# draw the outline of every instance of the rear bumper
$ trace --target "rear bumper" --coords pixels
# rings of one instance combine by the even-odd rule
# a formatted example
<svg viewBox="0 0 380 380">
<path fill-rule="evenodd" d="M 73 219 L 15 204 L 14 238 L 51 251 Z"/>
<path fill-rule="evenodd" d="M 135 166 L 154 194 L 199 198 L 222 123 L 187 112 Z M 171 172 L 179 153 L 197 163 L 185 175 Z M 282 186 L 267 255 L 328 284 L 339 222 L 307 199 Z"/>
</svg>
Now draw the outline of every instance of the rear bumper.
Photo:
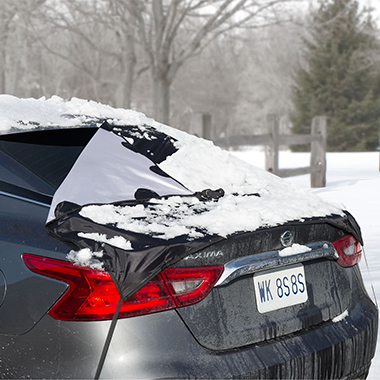
<svg viewBox="0 0 380 380">
<path fill-rule="evenodd" d="M 367 369 L 374 355 L 376 345 L 378 318 L 378 311 L 369 298 L 363 297 L 354 308 L 348 310 L 348 316 L 337 323 L 330 321 L 311 329 L 279 338 L 270 340 L 265 343 L 219 352 L 207 350 L 195 340 L 175 310 L 132 318 L 122 319 L 118 321 L 100 378 L 125 379 L 177 379 L 196 378 L 200 379 L 251 378 L 355 378 Z M 110 321 L 98 322 L 70 322 L 56 321 L 47 315 L 32 329 L 27 333 L 19 336 L 0 335 L 0 343 L 3 348 L 0 366 L 0 378 L 93 378 L 95 373 L 110 324 Z"/>
<path fill-rule="evenodd" d="M 249 378 L 298 378 L 317 379 L 346 378 L 356 378 L 368 369 L 375 352 L 378 323 L 378 310 L 369 298 L 363 298 L 354 308 L 348 311 L 348 316 L 335 323 L 330 321 L 311 329 L 272 340 L 265 343 L 222 352 L 211 351 L 201 347 L 184 327 L 182 321 L 172 312 L 119 321 L 101 377 L 104 378 L 163 379 L 198 378 L 202 379 Z"/>
<path fill-rule="evenodd" d="M 356 378 L 367 370 L 375 353 L 377 339 L 378 319 L 378 311 L 371 301 L 367 299 L 359 303 L 354 309 L 349 311 L 349 315 L 340 321 L 335 323 L 331 321 L 314 329 L 277 340 L 257 349 L 257 358 L 267 365 L 250 373 L 252 378 L 273 378 L 327 379 Z"/>
</svg>

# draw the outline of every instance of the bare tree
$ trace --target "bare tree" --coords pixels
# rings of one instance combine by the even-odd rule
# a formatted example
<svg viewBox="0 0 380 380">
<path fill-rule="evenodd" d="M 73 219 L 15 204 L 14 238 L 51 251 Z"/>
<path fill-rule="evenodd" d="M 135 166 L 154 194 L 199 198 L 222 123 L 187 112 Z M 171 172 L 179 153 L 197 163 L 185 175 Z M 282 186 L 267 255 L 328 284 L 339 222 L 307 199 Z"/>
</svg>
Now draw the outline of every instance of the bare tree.
<svg viewBox="0 0 380 380">
<path fill-rule="evenodd" d="M 270 10 L 291 0 L 166 0 L 151 0 L 142 2 L 137 0 L 117 0 L 125 5 L 137 21 L 139 37 L 146 54 L 153 84 L 153 92 L 154 114 L 155 118 L 165 123 L 169 122 L 170 106 L 170 87 L 178 71 L 188 59 L 197 55 L 212 41 L 222 34 L 239 27 L 258 27 L 273 21 L 268 19 Z M 182 36 L 186 36 L 186 44 L 181 43 L 185 40 Z"/>
<path fill-rule="evenodd" d="M 6 67 L 8 39 L 11 25 L 12 21 L 17 13 L 17 8 L 13 2 L 9 1 L 3 1 L 0 5 L 0 92 L 5 94 L 6 90 Z"/>
<path fill-rule="evenodd" d="M 289 115 L 293 108 L 292 91 L 294 84 L 295 70 L 304 64 L 303 54 L 303 38 L 307 32 L 306 25 L 294 23 L 285 24 L 273 25 L 261 31 L 249 31 L 241 35 L 242 43 L 239 77 L 239 101 L 236 106 L 234 116 L 236 124 L 235 130 L 230 133 L 251 133 L 255 130 L 265 127 L 266 114 L 275 114 L 282 119 L 284 129 Z"/>
<path fill-rule="evenodd" d="M 39 14 L 40 35 L 40 41 L 48 52 L 70 63 L 80 78 L 87 77 L 87 81 L 76 81 L 86 88 L 92 85 L 92 97 L 97 100 L 110 102 L 109 97 L 113 93 L 113 105 L 131 107 L 134 83 L 141 73 L 149 70 L 151 79 L 153 114 L 156 119 L 165 123 L 169 123 L 170 107 L 170 89 L 179 70 L 189 59 L 198 55 L 211 43 L 226 33 L 244 27 L 258 27 L 278 21 L 278 15 L 272 13 L 285 3 L 303 0 L 101 0 L 49 0 Z M 55 41 L 64 39 L 68 42 L 63 48 Z M 74 93 L 87 96 L 83 88 Z M 141 49 L 144 53 L 145 59 L 140 54 Z M 50 27 L 50 33 L 45 29 Z"/>
<path fill-rule="evenodd" d="M 39 40 L 49 54 L 54 55 L 67 62 L 78 75 L 86 77 L 86 87 L 91 87 L 93 96 L 96 100 L 110 102 L 114 105 L 129 108 L 131 104 L 134 80 L 134 74 L 136 61 L 135 54 L 134 29 L 134 21 L 128 12 L 119 7 L 118 0 L 62 0 L 58 2 L 52 1 L 46 4 L 36 19 L 34 26 L 38 30 Z M 57 45 L 58 40 L 67 42 L 65 46 Z M 108 98 L 112 92 L 112 101 Z"/>
<path fill-rule="evenodd" d="M 25 0 L 2 0 L 0 3 L 0 92 L 3 93 L 7 92 L 14 93 L 16 92 L 20 76 L 21 64 L 25 64 L 25 54 L 26 44 L 30 42 L 26 27 L 27 20 L 30 14 L 40 7 L 46 0 L 35 0 L 31 1 Z"/>
<path fill-rule="evenodd" d="M 179 73 L 174 80 L 170 90 L 173 100 L 170 110 L 170 125 L 197 134 L 202 133 L 200 127 L 203 114 L 210 114 L 212 118 L 212 137 L 218 137 L 224 134 L 234 123 L 234 110 L 239 100 L 239 77 L 242 64 L 247 57 L 241 53 L 242 47 L 235 37 L 233 32 L 221 36 L 210 44 L 200 56 L 185 62 Z"/>
<path fill-rule="evenodd" d="M 243 60 L 254 65 L 257 74 L 268 65 L 254 60 L 256 46 L 265 46 L 258 43 L 265 32 L 253 34 L 257 43 L 249 49 L 251 56 L 244 55 L 244 48 L 249 42 L 242 39 L 246 34 L 239 28 L 258 28 L 276 23 L 283 18 L 285 13 L 279 15 L 281 7 L 297 0 L 66 0 L 2 0 L 0 4 L 0 19 L 10 21 L 1 23 L 0 27 L 9 26 L 0 36 L 6 38 L 0 49 L 6 46 L 5 52 L 8 69 L 7 75 L 3 74 L 3 82 L 8 81 L 6 90 L 17 95 L 46 96 L 57 94 L 66 98 L 74 96 L 89 98 L 121 107 L 135 106 L 168 124 L 170 108 L 170 94 L 172 90 L 176 101 L 171 114 L 173 121 L 184 126 L 183 119 L 200 112 L 210 112 L 219 113 L 214 118 L 218 126 L 218 133 L 222 133 L 228 125 L 233 124 L 232 117 L 240 91 L 238 87 L 239 76 L 244 84 L 255 81 L 239 62 Z M 271 44 L 266 53 L 270 59 L 271 50 L 281 50 L 281 45 Z M 260 92 L 268 90 L 268 86 L 264 84 L 257 88 Z M 19 41 L 15 52 L 10 51 Z M 0 74 L 5 65 L 1 65 L 0 56 Z M 266 92 L 267 99 L 273 99 Z M 33 7 L 35 3 L 43 6 Z M 180 69 L 183 75 L 177 75 Z"/>
<path fill-rule="evenodd" d="M 115 33 L 118 40 L 118 45 L 120 48 L 120 52 L 119 59 L 121 67 L 122 79 L 121 81 L 122 85 L 119 89 L 121 100 L 120 105 L 130 108 L 132 101 L 133 87 L 135 79 L 135 68 L 137 60 L 136 56 L 135 39 L 135 20 L 120 2 L 116 0 L 111 0 L 111 4 L 112 12 L 119 22 L 113 26 L 116 28 Z"/>
</svg>

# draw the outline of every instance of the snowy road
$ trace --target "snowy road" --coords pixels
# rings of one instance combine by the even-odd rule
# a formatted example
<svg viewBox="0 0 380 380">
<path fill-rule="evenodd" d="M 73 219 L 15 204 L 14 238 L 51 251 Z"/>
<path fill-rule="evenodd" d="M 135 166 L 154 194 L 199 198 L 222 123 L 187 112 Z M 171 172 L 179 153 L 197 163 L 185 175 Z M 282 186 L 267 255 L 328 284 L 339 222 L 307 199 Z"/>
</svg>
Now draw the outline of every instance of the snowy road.
<svg viewBox="0 0 380 380">
<path fill-rule="evenodd" d="M 380 186 L 379 153 L 375 152 L 368 153 L 327 153 L 327 188 L 310 189 L 316 194 L 330 201 L 344 205 L 358 221 L 361 227 L 365 244 L 364 248 L 369 268 L 369 274 L 366 264 L 366 260 L 362 259 L 360 265 L 368 293 L 374 298 L 371 281 L 378 301 L 380 299 Z M 309 153 L 299 153 L 281 152 L 280 157 L 280 168 L 302 167 L 308 165 Z M 259 167 L 264 167 L 264 153 L 256 151 L 235 152 L 234 154 L 243 160 Z M 380 353 L 378 348 L 368 379 L 377 379 L 376 373 L 380 373 Z M 302 187 L 310 188 L 310 175 L 305 175 L 286 179 Z"/>
</svg>

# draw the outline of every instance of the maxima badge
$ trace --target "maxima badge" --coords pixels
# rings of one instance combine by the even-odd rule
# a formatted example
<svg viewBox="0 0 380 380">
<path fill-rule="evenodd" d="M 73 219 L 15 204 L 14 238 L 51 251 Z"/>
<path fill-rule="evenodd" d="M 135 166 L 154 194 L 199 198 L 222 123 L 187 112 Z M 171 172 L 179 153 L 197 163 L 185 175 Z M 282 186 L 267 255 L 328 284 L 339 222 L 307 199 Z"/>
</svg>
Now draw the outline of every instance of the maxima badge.
<svg viewBox="0 0 380 380">
<path fill-rule="evenodd" d="M 292 232 L 290 231 L 286 231 L 281 235 L 280 239 L 281 243 L 284 247 L 288 247 L 292 245 L 293 243 L 294 237 Z"/>
</svg>

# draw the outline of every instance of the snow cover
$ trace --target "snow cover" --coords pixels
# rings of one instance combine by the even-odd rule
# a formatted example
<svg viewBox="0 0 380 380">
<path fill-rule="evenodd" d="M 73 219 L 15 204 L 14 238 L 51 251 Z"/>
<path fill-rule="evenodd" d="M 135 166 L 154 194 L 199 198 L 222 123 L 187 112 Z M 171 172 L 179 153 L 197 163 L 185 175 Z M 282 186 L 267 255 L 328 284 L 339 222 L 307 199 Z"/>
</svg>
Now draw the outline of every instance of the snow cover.
<svg viewBox="0 0 380 380">
<path fill-rule="evenodd" d="M 333 324 L 334 323 L 337 323 L 343 320 L 349 315 L 348 310 L 346 310 L 341 314 L 332 319 Z"/>
<path fill-rule="evenodd" d="M 144 132 L 144 126 L 149 125 L 175 138 L 178 151 L 170 156 L 160 164 L 160 168 L 192 192 L 201 191 L 208 188 L 215 189 L 222 188 L 225 192 L 225 196 L 216 201 L 200 203 L 196 198 L 184 199 L 176 197 L 166 200 L 155 201 L 155 205 L 147 209 L 139 207 L 125 209 L 108 205 L 84 207 L 82 214 L 99 223 L 110 223 L 117 222 L 119 227 L 138 232 L 142 231 L 164 239 L 169 239 L 185 233 L 194 238 L 200 237 L 199 229 L 206 233 L 227 236 L 238 231 L 251 231 L 263 226 L 274 226 L 290 221 L 313 217 L 321 217 L 334 214 L 343 215 L 342 207 L 328 202 L 269 173 L 244 162 L 227 152 L 215 146 L 210 142 L 158 123 L 140 113 L 129 110 L 117 109 L 91 101 L 87 101 L 74 98 L 68 103 L 57 97 L 36 99 L 20 99 L 2 94 L 0 100 L 1 129 L 33 129 L 37 126 L 57 126 L 72 127 L 98 118 L 107 121 L 113 126 L 130 125 L 138 125 Z M 150 137 L 144 133 L 139 138 Z M 75 115 L 71 119 L 66 115 Z"/>
<path fill-rule="evenodd" d="M 78 251 L 71 251 L 67 256 L 68 260 L 73 262 L 76 264 L 92 268 L 92 269 L 103 270 L 103 263 L 96 259 L 99 258 L 103 256 L 103 252 L 102 251 L 98 252 L 94 252 L 89 249 L 90 248 L 86 248 Z"/>
<path fill-rule="evenodd" d="M 91 122 L 95 120 L 109 120 L 115 124 L 120 120 L 127 121 L 131 125 L 137 125 L 150 124 L 152 120 L 139 113 L 129 110 L 117 109 L 91 101 L 74 98 L 70 101 L 66 102 L 60 97 L 54 96 L 48 99 L 44 97 L 37 99 L 30 98 L 26 99 L 22 99 L 7 95 L 2 94 L 0 97 L 0 133 L 8 133 L 14 130 L 32 130 L 41 127 L 74 127 Z"/>
<path fill-rule="evenodd" d="M 56 126 L 71 127 L 94 121 L 100 124 L 104 119 L 116 128 L 127 125 L 133 125 L 141 127 L 132 140 L 150 138 L 148 125 L 178 140 L 174 143 L 178 150 L 159 165 L 161 169 L 183 185 L 190 193 L 209 189 L 224 189 L 225 195 L 216 201 L 201 202 L 197 198 L 176 196 L 152 201 L 148 207 L 113 206 L 107 203 L 131 199 L 130 191 L 123 197 L 124 184 L 116 190 L 115 173 L 107 174 L 110 170 L 103 172 L 98 184 L 93 186 L 99 193 L 100 198 L 95 197 L 86 202 L 84 198 L 76 204 L 105 203 L 105 205 L 89 206 L 82 208 L 81 215 L 101 224 L 117 224 L 118 228 L 151 235 L 163 239 L 171 239 L 185 234 L 192 239 L 200 238 L 206 234 L 217 235 L 225 237 L 237 232 L 256 230 L 260 227 L 279 225 L 291 221 L 314 217 L 321 217 L 334 214 L 343 215 L 342 207 L 331 203 L 267 172 L 244 162 L 228 152 L 216 147 L 210 142 L 158 123 L 142 114 L 129 110 L 117 109 L 91 101 L 76 99 L 66 102 L 57 97 L 36 99 L 20 99 L 2 94 L 0 100 L 1 130 L 28 129 L 44 126 L 52 127 Z M 66 187 L 64 182 L 56 193 L 48 220 L 52 218 L 58 195 L 62 198 L 62 192 L 81 194 L 85 197 L 90 191 L 80 183 L 78 189 L 73 188 L 73 183 Z M 111 242 L 107 236 L 91 235 L 91 239 L 101 242 Z M 133 249 L 129 242 L 122 241 L 121 246 L 128 250 Z M 93 154 L 93 167 L 98 171 L 97 162 L 98 154 Z M 109 151 L 111 165 L 124 152 L 119 153 L 116 159 Z M 126 155 L 126 168 L 130 162 L 137 162 Z M 102 161 L 107 160 L 107 152 L 103 152 Z M 117 199 L 109 198 L 117 190 Z M 80 158 L 75 165 L 80 165 Z M 84 178 L 85 185 L 89 182 Z"/>
<path fill-rule="evenodd" d="M 78 233 L 78 236 L 81 237 L 92 240 L 109 244 L 109 245 L 120 248 L 126 250 L 132 250 L 131 242 L 126 240 L 124 237 L 120 236 L 115 236 L 110 239 L 109 240 L 105 234 L 93 233 Z"/>
<path fill-rule="evenodd" d="M 306 246 L 295 243 L 295 244 L 291 245 L 293 246 L 287 247 L 279 251 L 279 256 L 285 257 L 286 256 L 296 255 L 297 254 L 306 252 L 311 251 L 311 248 Z"/>
<path fill-rule="evenodd" d="M 138 233 L 144 233 L 162 239 L 171 239 L 185 234 L 192 239 L 200 238 L 206 235 L 217 235 L 225 237 L 234 233 L 244 231 L 252 231 L 264 226 L 275 226 L 289 221 L 335 214 L 343 216 L 342 207 L 330 203 L 267 172 L 241 161 L 229 153 L 215 146 L 210 142 L 155 123 L 155 127 L 175 138 L 178 151 L 170 156 L 158 166 L 192 192 L 201 191 L 208 188 L 224 190 L 225 195 L 216 201 L 201 202 L 195 197 L 186 197 L 174 196 L 167 199 L 151 200 L 148 207 L 140 205 L 134 207 L 128 206 L 98 205 L 84 206 L 80 215 L 100 224 L 115 224 L 118 228 Z"/>
</svg>

